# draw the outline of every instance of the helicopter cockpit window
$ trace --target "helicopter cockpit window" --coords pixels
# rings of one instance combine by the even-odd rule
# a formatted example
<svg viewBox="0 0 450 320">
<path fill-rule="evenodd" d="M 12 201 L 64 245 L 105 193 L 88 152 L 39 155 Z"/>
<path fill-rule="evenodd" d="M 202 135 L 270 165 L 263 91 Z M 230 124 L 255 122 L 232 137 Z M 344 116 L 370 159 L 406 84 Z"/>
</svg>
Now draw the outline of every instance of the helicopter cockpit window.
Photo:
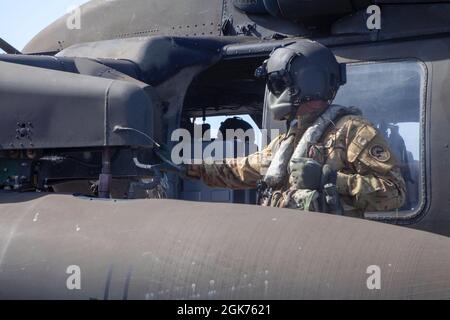
<svg viewBox="0 0 450 320">
<path fill-rule="evenodd" d="M 397 61 L 393 62 L 380 62 L 353 64 L 348 65 L 348 83 L 341 88 L 335 101 L 336 104 L 351 106 L 356 106 L 362 110 L 365 117 L 373 123 L 386 138 L 401 167 L 402 173 L 407 185 L 407 199 L 404 207 L 394 213 L 368 213 L 367 218 L 405 218 L 410 217 L 411 213 L 418 212 L 424 199 L 422 186 L 423 172 L 423 134 L 422 115 L 424 110 L 426 70 L 422 63 L 415 61 Z"/>
<path fill-rule="evenodd" d="M 407 186 L 407 197 L 405 205 L 399 210 L 392 212 L 367 213 L 367 218 L 380 219 L 407 219 L 413 217 L 420 212 L 425 198 L 425 191 L 423 187 L 424 167 L 424 131 L 423 118 L 425 102 L 426 82 L 426 69 L 424 64 L 415 60 L 403 60 L 401 61 L 385 61 L 347 64 L 347 84 L 340 89 L 334 103 L 346 106 L 357 106 L 363 113 L 364 117 L 371 121 L 384 135 L 397 159 Z M 285 122 L 275 121 L 271 117 L 269 109 L 265 108 L 264 121 L 264 128 L 276 129 L 281 132 L 285 131 Z"/>
</svg>

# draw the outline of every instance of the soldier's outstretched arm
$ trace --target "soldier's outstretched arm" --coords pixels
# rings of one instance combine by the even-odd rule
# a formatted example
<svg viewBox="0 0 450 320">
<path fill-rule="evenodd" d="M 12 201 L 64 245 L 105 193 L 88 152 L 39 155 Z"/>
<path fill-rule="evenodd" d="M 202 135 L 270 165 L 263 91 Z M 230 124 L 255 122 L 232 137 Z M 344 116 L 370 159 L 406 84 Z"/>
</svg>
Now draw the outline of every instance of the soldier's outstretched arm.
<svg viewBox="0 0 450 320">
<path fill-rule="evenodd" d="M 257 183 L 261 178 L 259 171 L 258 154 L 255 154 L 248 157 L 232 159 L 226 159 L 222 161 L 211 164 L 188 165 L 186 174 L 188 178 L 199 179 L 201 180 L 209 186 L 214 187 L 236 189 L 248 189 L 255 188 Z"/>
<path fill-rule="evenodd" d="M 347 152 L 347 159 L 354 172 L 339 172 L 337 182 L 338 192 L 348 198 L 352 199 L 352 203 L 353 207 L 367 211 L 389 211 L 401 208 L 404 204 L 406 197 L 406 186 L 397 162 L 386 141 L 382 135 L 370 124 L 365 124 L 354 129 L 354 136 L 349 136 Z M 348 132 L 352 132 L 350 127 Z"/>
<path fill-rule="evenodd" d="M 272 155 L 273 146 L 278 143 L 280 138 L 277 138 L 266 148 L 260 152 L 255 153 L 247 157 L 232 159 L 226 159 L 209 164 L 189 165 L 186 166 L 186 177 L 194 179 L 199 179 L 206 183 L 209 186 L 214 187 L 236 189 L 251 189 L 256 188 L 258 181 L 262 179 L 265 172 L 265 168 L 269 166 Z"/>
</svg>

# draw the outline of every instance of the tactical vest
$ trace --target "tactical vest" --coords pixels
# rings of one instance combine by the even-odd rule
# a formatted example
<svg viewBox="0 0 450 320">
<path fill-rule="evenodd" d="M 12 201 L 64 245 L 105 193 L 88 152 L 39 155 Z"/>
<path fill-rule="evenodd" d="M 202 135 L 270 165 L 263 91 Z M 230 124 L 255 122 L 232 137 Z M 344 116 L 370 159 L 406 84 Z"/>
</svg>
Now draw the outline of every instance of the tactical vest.
<svg viewBox="0 0 450 320">
<path fill-rule="evenodd" d="M 305 132 L 295 146 L 295 136 L 288 136 L 282 142 L 274 156 L 265 176 L 258 187 L 259 191 L 260 205 L 267 206 L 296 209 L 306 211 L 322 211 L 324 205 L 322 199 L 328 196 L 330 201 L 338 201 L 335 199 L 331 199 L 333 191 L 337 196 L 337 190 L 332 190 L 334 186 L 329 186 L 321 185 L 314 189 L 301 189 L 297 183 L 298 170 L 301 170 L 308 161 L 313 161 L 309 156 L 310 147 L 317 145 L 326 132 L 337 122 L 343 117 L 350 115 L 360 115 L 361 113 L 358 109 L 351 107 L 345 107 L 337 105 L 331 105 Z"/>
</svg>

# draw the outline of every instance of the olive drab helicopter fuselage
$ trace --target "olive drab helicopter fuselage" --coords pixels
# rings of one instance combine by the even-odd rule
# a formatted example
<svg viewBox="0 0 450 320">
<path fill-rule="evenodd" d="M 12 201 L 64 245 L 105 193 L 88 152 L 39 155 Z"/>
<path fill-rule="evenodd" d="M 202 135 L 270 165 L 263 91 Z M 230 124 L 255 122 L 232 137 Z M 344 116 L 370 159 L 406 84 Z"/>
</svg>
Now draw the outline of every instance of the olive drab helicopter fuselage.
<svg viewBox="0 0 450 320">
<path fill-rule="evenodd" d="M 286 0 L 191 0 L 187 1 L 147 0 L 92 1 L 50 24 L 20 52 L 2 40 L 0 46 L 7 54 L 0 55 L 0 266 L 0 297 L 39 298 L 171 299 L 396 298 L 450 297 L 449 253 L 450 217 L 448 164 L 450 160 L 449 138 L 450 120 L 450 1 L 328 0 L 304 1 Z M 404 207 L 394 212 L 367 212 L 366 221 L 315 213 L 299 213 L 255 206 L 255 190 L 214 189 L 169 173 L 167 180 L 150 169 L 160 161 L 155 152 L 161 144 L 174 147 L 171 135 L 177 128 L 191 129 L 193 117 L 203 119 L 203 129 L 213 117 L 245 117 L 260 129 L 285 131 L 285 123 L 274 121 L 264 103 L 266 80 L 255 77 L 255 71 L 273 50 L 301 39 L 313 39 L 332 49 L 339 61 L 347 65 L 347 84 L 341 88 L 335 103 L 357 107 L 385 136 L 397 158 L 407 185 L 408 197 Z M 66 267 L 75 264 L 87 272 L 91 284 L 82 290 L 64 290 Z M 386 292 L 366 289 L 367 267 L 378 264 L 391 282 Z M 142 199 L 163 182 L 165 199 Z M 431 286 L 431 277 L 444 280 Z M 410 284 L 407 279 L 416 279 L 420 284 Z M 309 290 L 299 284 L 310 283 Z M 209 142 L 200 142 L 205 149 Z"/>
</svg>

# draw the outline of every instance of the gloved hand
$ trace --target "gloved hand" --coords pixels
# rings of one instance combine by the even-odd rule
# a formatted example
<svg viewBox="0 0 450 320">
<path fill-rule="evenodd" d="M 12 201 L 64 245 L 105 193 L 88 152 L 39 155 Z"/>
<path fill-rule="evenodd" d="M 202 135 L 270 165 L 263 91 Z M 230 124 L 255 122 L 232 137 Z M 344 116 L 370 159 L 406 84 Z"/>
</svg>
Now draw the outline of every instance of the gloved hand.
<svg viewBox="0 0 450 320">
<path fill-rule="evenodd" d="M 185 165 L 175 165 L 169 164 L 165 162 L 161 162 L 163 163 L 154 166 L 156 170 L 158 170 L 161 172 L 167 173 L 171 173 L 178 174 L 182 176 L 185 176 L 187 170 Z"/>
<path fill-rule="evenodd" d="M 170 149 L 166 146 L 165 145 L 161 145 L 160 147 L 154 149 L 155 156 L 156 155 L 161 161 L 165 162 L 170 161 L 171 163 L 172 155 Z"/>
<path fill-rule="evenodd" d="M 155 150 L 155 153 L 161 161 L 161 164 L 155 165 L 155 169 L 156 169 L 162 172 L 171 173 L 175 173 L 185 177 L 187 170 L 186 165 L 182 164 L 178 165 L 173 163 L 171 160 L 171 156 L 169 152 L 162 148 Z"/>
<path fill-rule="evenodd" d="M 343 215 L 344 211 L 341 203 L 337 183 L 338 176 L 338 172 L 332 169 L 329 165 L 324 165 L 322 172 L 322 177 L 323 199 L 323 211 L 329 213 L 340 215 Z"/>
<path fill-rule="evenodd" d="M 291 186 L 297 189 L 316 190 L 322 190 L 322 166 L 316 161 L 312 159 L 306 158 L 300 158 L 298 159 L 292 159 L 290 165 L 290 170 L 291 172 L 289 181 Z"/>
<path fill-rule="evenodd" d="M 321 185 L 324 186 L 328 184 L 331 184 L 336 185 L 337 181 L 337 177 L 338 173 L 332 169 L 329 165 L 324 165 L 322 171 L 322 180 Z"/>
</svg>

